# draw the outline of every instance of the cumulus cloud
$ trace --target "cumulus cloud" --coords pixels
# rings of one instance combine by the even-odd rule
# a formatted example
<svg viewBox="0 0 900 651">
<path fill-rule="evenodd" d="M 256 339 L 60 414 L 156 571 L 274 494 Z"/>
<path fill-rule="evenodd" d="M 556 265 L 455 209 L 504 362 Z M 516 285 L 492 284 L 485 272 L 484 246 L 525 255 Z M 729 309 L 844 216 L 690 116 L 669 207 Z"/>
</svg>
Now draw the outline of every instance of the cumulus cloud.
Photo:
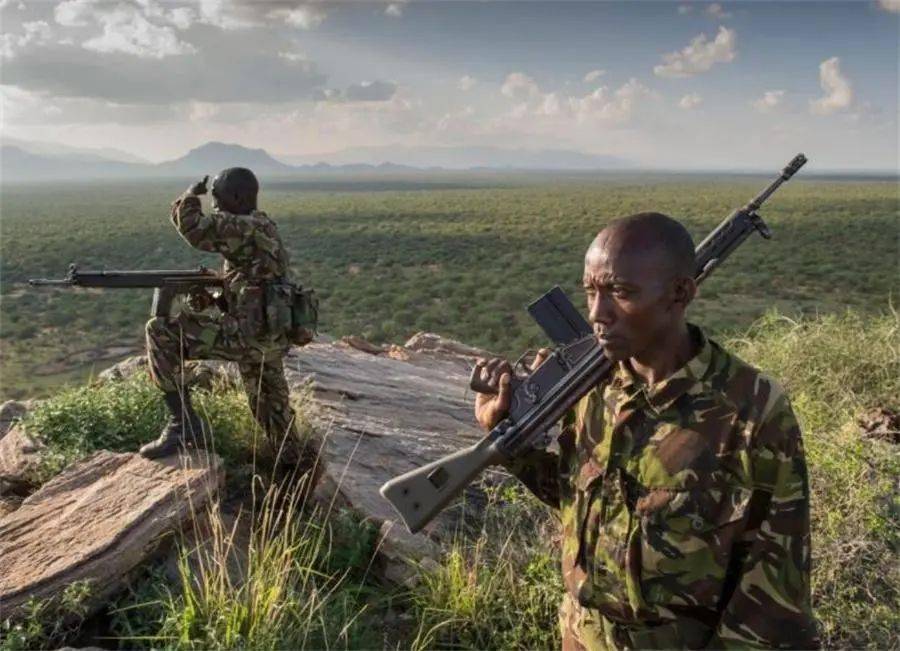
<svg viewBox="0 0 900 651">
<path fill-rule="evenodd" d="M 900 13 L 900 0 L 878 0 L 878 6 L 882 9 L 891 12 L 896 13 Z"/>
<path fill-rule="evenodd" d="M 99 36 L 83 41 L 82 46 L 87 49 L 107 53 L 114 53 L 118 52 L 148 58 L 160 59 L 170 56 L 196 53 L 196 48 L 192 45 L 180 40 L 172 27 L 157 25 L 151 22 L 141 13 L 133 7 L 120 5 L 109 11 L 97 13 L 96 18 L 102 26 L 103 33 Z"/>
<path fill-rule="evenodd" d="M 820 85 L 825 93 L 823 97 L 810 101 L 810 109 L 814 114 L 827 115 L 847 108 L 853 103 L 853 94 L 852 87 L 848 79 L 840 71 L 840 58 L 832 57 L 821 63 L 819 67 L 820 75 Z"/>
<path fill-rule="evenodd" d="M 706 34 L 701 34 L 691 40 L 690 44 L 681 50 L 663 55 L 663 63 L 654 67 L 654 72 L 657 76 L 673 78 L 683 78 L 709 71 L 717 63 L 729 63 L 735 58 L 735 44 L 736 36 L 734 31 L 721 26 L 714 40 L 708 41 Z"/>
<path fill-rule="evenodd" d="M 721 4 L 717 3 L 712 3 L 706 6 L 705 13 L 713 18 L 718 20 L 722 20 L 731 17 L 731 13 L 725 11 Z"/>
<path fill-rule="evenodd" d="M 401 1 L 393 2 L 389 3 L 386 7 L 384 13 L 389 16 L 398 18 L 402 17 L 404 8 L 408 1 L 409 0 L 399 0 Z"/>
<path fill-rule="evenodd" d="M 505 96 L 514 99 L 519 100 L 531 98 L 537 96 L 540 92 L 538 85 L 532 77 L 520 72 L 509 73 L 501 87 L 501 93 Z"/>
<path fill-rule="evenodd" d="M 396 83 L 384 81 L 365 81 L 358 84 L 354 84 L 346 88 L 344 95 L 347 101 L 354 102 L 376 102 L 389 100 L 393 97 L 397 89 Z"/>
<path fill-rule="evenodd" d="M 330 88 L 321 91 L 316 98 L 320 101 L 333 102 L 385 102 L 393 99 L 397 91 L 397 85 L 391 82 L 379 80 L 373 81 L 364 81 L 360 83 L 351 85 L 343 90 Z"/>
<path fill-rule="evenodd" d="M 464 75 L 458 80 L 457 85 L 458 89 L 465 92 L 470 90 L 476 85 L 477 81 L 474 77 L 468 75 Z"/>
<path fill-rule="evenodd" d="M 302 5 L 292 9 L 273 12 L 273 16 L 281 13 L 287 23 L 305 30 L 315 29 L 323 23 L 327 16 L 325 11 L 320 5 Z"/>
<path fill-rule="evenodd" d="M 589 72 L 584 76 L 583 81 L 586 83 L 591 83 L 597 81 L 598 79 L 606 74 L 606 71 L 601 69 L 596 69 Z"/>
<path fill-rule="evenodd" d="M 507 78 L 501 90 L 504 95 L 518 101 L 508 114 L 509 118 L 516 120 L 527 118 L 541 118 L 545 120 L 565 121 L 578 123 L 603 122 L 610 124 L 629 122 L 641 100 L 654 100 L 659 98 L 657 94 L 633 78 L 614 91 L 604 85 L 585 95 L 568 95 L 558 91 L 552 92 L 543 92 L 533 78 L 523 73 L 511 73 Z"/>
<path fill-rule="evenodd" d="M 702 103 L 702 97 L 696 93 L 690 93 L 685 95 L 680 99 L 678 104 L 681 109 L 690 110 L 698 106 Z"/>
<path fill-rule="evenodd" d="M 0 57 L 5 58 L 11 58 L 15 56 L 18 51 L 33 44 L 47 43 L 51 40 L 53 32 L 49 24 L 45 21 L 30 21 L 22 24 L 22 33 L 3 33 L 0 37 Z"/>
<path fill-rule="evenodd" d="M 568 103 L 577 121 L 582 122 L 596 120 L 620 123 L 628 121 L 637 107 L 638 103 L 642 100 L 656 99 L 658 95 L 632 77 L 619 88 L 612 92 L 605 86 L 600 87 L 588 95 L 580 98 L 575 97 L 569 98 Z"/>
<path fill-rule="evenodd" d="M 764 92 L 763 96 L 753 101 L 752 104 L 753 108 L 759 112 L 763 113 L 767 113 L 771 112 L 782 103 L 785 94 L 785 90 L 772 90 Z"/>
</svg>

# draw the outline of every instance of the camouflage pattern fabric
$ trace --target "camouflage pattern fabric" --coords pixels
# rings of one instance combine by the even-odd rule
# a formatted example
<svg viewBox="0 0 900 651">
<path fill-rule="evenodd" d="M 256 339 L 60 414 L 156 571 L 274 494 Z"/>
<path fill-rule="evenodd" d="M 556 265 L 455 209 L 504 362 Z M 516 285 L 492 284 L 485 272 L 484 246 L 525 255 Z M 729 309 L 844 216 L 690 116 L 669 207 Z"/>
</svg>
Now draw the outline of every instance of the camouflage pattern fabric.
<svg viewBox="0 0 900 651">
<path fill-rule="evenodd" d="M 203 214 L 199 198 L 186 192 L 172 205 L 172 220 L 182 237 L 193 246 L 201 250 L 218 252 L 224 256 L 224 312 L 213 315 L 185 310 L 171 318 L 155 317 L 148 322 L 146 329 L 150 374 L 155 383 L 165 391 L 179 391 L 185 388 L 189 374 L 185 369 L 185 360 L 216 359 L 237 362 L 251 410 L 277 451 L 289 433 L 288 440 L 294 440 L 294 413 L 289 404 L 289 392 L 283 369 L 283 358 L 289 344 L 283 331 L 270 332 L 266 325 L 265 308 L 265 281 L 289 277 L 289 259 L 274 223 L 262 212 L 256 211 L 249 215 L 234 215 L 227 213 Z"/>
<path fill-rule="evenodd" d="M 541 450 L 508 466 L 538 497 L 559 510 L 563 529 L 562 567 L 567 591 L 574 603 L 594 613 L 580 629 L 591 628 L 593 638 L 621 648 L 817 648 L 818 639 L 810 605 L 809 488 L 800 432 L 787 397 L 773 380 L 731 355 L 691 326 L 692 334 L 700 344 L 699 353 L 675 374 L 653 386 L 642 385 L 623 363 L 616 368 L 611 379 L 591 392 L 566 416 L 558 454 Z M 604 632 L 604 621 L 615 628 L 616 637 Z"/>
</svg>

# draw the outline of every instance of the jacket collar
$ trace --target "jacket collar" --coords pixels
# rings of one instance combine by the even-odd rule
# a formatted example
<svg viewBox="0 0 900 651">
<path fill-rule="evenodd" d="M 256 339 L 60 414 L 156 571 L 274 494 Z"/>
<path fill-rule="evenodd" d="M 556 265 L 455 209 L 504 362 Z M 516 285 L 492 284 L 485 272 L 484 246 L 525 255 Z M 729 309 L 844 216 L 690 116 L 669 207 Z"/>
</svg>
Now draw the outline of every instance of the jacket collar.
<svg viewBox="0 0 900 651">
<path fill-rule="evenodd" d="M 632 399 L 642 392 L 649 406 L 658 413 L 668 409 L 676 400 L 689 391 L 697 389 L 707 375 L 712 363 L 713 350 L 709 341 L 701 329 L 693 324 L 687 324 L 692 336 L 699 344 L 698 352 L 684 365 L 666 378 L 652 385 L 646 385 L 635 375 L 626 361 L 617 363 L 611 382 L 612 387 L 622 390 Z"/>
</svg>

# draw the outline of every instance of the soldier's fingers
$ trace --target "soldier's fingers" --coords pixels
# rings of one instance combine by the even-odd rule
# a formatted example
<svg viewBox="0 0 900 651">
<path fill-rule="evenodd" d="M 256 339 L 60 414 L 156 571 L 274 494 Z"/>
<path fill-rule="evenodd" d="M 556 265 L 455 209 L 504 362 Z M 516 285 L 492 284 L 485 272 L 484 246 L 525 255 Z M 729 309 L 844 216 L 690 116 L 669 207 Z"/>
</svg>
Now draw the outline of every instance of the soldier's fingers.
<svg viewBox="0 0 900 651">
<path fill-rule="evenodd" d="M 499 381 L 499 388 L 496 405 L 497 409 L 504 414 L 509 409 L 510 401 L 510 386 L 511 374 L 507 372 L 501 375 Z"/>
<path fill-rule="evenodd" d="M 493 368 L 489 382 L 492 387 L 497 388 L 499 387 L 501 377 L 505 374 L 512 374 L 512 369 L 509 363 L 505 360 L 500 360 L 500 362 Z"/>
<path fill-rule="evenodd" d="M 550 349 L 542 348 L 537 351 L 535 358 L 532 363 L 530 367 L 532 371 L 537 369 L 550 355 L 551 353 Z"/>
</svg>

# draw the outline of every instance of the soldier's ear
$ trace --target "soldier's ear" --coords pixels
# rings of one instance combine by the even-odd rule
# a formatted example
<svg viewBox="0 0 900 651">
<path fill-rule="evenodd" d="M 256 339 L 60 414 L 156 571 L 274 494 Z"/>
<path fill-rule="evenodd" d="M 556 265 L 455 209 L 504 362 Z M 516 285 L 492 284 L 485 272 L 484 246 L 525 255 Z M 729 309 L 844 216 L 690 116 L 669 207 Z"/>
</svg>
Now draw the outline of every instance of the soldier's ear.
<svg viewBox="0 0 900 651">
<path fill-rule="evenodd" d="M 684 309 L 692 302 L 696 295 L 697 291 L 697 285 L 693 278 L 684 276 L 676 278 L 673 282 L 673 298 L 675 303 L 679 305 Z"/>
</svg>

